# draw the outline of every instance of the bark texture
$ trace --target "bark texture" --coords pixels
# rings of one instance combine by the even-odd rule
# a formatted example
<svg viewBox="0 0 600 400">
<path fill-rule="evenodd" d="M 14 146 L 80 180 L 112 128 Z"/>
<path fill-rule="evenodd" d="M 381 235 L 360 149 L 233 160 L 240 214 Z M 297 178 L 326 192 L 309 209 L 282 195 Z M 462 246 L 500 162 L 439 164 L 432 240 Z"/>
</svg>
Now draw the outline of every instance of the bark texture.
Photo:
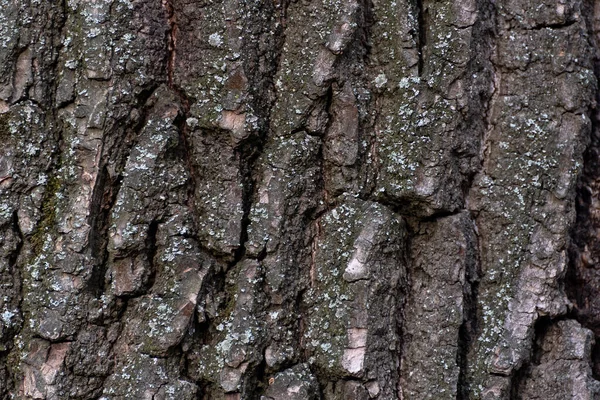
<svg viewBox="0 0 600 400">
<path fill-rule="evenodd" d="M 203 399 L 230 400 L 455 399 L 459 400 L 600 399 L 600 286 L 600 118 L 596 106 L 599 73 L 600 1 L 584 0 L 0 0 L 0 399 Z"/>
</svg>

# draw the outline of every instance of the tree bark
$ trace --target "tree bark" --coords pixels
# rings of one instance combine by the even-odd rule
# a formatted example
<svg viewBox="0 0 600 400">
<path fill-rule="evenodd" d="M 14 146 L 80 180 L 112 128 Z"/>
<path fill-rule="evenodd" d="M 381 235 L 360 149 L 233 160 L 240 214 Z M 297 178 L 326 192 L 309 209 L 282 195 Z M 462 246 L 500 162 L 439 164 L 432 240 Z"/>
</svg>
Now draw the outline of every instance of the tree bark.
<svg viewBox="0 0 600 400">
<path fill-rule="evenodd" d="M 259 400 L 408 399 L 600 399 L 600 347 L 593 344 L 600 333 L 600 135 L 596 105 L 600 25 L 600 2 L 589 0 L 300 0 L 294 1 L 182 0 L 7 0 L 0 2 L 0 238 L 0 399 L 255 399 Z"/>
</svg>

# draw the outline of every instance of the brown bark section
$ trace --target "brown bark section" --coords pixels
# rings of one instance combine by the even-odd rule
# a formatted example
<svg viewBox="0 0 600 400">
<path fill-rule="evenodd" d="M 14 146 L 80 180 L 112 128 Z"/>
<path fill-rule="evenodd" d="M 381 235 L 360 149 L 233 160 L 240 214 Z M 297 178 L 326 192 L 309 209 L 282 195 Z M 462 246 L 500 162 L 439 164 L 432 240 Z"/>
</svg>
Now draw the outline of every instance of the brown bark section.
<svg viewBox="0 0 600 400">
<path fill-rule="evenodd" d="M 47 399 L 536 399 L 595 398 L 600 396 L 595 339 L 600 334 L 598 294 L 598 142 L 596 109 L 599 6 L 591 1 L 447 0 L 244 2 L 236 0 L 109 0 L 50 2 L 21 1 L 0 3 L 0 139 L 0 398 Z"/>
</svg>

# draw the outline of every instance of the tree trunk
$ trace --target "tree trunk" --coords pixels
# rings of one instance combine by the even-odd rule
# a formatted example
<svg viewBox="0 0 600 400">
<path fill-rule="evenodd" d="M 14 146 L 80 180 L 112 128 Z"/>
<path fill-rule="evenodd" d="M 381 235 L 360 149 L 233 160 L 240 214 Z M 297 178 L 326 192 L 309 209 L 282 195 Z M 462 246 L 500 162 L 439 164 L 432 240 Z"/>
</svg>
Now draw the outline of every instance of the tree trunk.
<svg viewBox="0 0 600 400">
<path fill-rule="evenodd" d="M 298 0 L 293 2 L 221 0 L 4 0 L 0 8 L 0 308 L 0 399 L 255 399 L 259 400 L 432 399 L 600 399 L 600 347 L 593 346 L 600 329 L 600 134 L 596 110 L 600 1 L 587 0 Z"/>
</svg>

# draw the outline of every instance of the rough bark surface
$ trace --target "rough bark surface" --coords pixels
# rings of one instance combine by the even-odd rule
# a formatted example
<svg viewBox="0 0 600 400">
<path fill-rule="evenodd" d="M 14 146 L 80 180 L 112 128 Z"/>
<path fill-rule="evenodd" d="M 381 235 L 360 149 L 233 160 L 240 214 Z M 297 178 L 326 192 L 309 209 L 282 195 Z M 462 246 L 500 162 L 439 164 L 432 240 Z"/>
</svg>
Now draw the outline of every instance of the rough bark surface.
<svg viewBox="0 0 600 400">
<path fill-rule="evenodd" d="M 600 2 L 591 0 L 249 0 L 0 0 L 0 398 L 26 399 L 338 400 L 347 399 L 600 399 L 600 260 L 600 117 L 596 106 L 600 68 Z"/>
</svg>

